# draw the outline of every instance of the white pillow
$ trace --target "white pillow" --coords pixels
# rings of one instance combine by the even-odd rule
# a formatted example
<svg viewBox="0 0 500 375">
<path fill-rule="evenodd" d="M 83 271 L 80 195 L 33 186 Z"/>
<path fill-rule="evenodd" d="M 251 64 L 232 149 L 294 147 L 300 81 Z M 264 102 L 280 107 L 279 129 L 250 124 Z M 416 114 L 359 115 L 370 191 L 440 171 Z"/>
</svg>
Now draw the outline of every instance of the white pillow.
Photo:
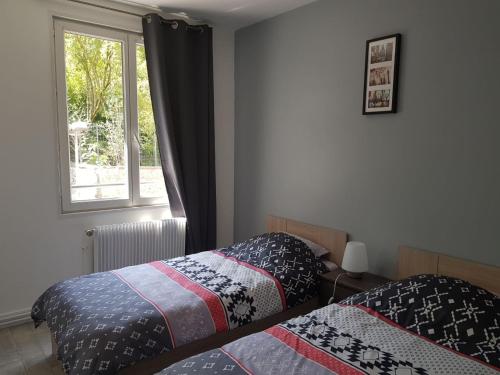
<svg viewBox="0 0 500 375">
<path fill-rule="evenodd" d="M 333 262 L 326 259 L 323 259 L 321 260 L 328 270 L 329 271 L 333 271 L 337 269 L 338 267 L 338 265 Z"/>
<path fill-rule="evenodd" d="M 283 232 L 305 243 L 310 249 L 314 254 L 317 258 L 324 256 L 330 252 L 325 248 L 318 244 L 294 234 L 287 232 Z"/>
</svg>

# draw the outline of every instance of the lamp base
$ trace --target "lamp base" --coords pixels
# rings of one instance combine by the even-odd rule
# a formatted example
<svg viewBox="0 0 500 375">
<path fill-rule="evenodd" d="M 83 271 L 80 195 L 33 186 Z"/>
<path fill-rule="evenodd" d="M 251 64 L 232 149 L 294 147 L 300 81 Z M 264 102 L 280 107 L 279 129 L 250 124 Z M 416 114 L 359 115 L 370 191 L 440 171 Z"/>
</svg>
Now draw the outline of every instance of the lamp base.
<svg viewBox="0 0 500 375">
<path fill-rule="evenodd" d="M 361 279 L 363 275 L 363 272 L 346 272 L 347 276 L 355 279 Z"/>
</svg>

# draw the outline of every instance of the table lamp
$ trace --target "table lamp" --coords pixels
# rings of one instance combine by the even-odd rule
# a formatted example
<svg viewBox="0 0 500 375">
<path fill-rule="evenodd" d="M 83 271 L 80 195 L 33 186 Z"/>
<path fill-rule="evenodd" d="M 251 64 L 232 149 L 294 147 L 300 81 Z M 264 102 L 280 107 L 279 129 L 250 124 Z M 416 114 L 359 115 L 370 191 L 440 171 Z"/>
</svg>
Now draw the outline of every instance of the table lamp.
<svg viewBox="0 0 500 375">
<path fill-rule="evenodd" d="M 347 243 L 344 254 L 341 269 L 345 270 L 348 276 L 354 278 L 361 278 L 363 273 L 368 271 L 368 265 L 366 245 L 362 242 L 352 241 Z"/>
</svg>

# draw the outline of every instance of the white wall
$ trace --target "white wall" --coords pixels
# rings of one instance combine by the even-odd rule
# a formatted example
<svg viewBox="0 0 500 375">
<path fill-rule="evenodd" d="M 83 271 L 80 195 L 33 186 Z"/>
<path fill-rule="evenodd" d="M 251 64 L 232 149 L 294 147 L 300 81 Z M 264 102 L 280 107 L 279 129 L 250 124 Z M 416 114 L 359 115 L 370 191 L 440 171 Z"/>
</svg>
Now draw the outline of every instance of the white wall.
<svg viewBox="0 0 500 375">
<path fill-rule="evenodd" d="M 56 124 L 51 42 L 51 16 L 54 12 L 109 25 L 140 29 L 140 19 L 57 0 L 1 0 L 0 5 L 0 297 L 0 323 L 25 316 L 34 301 L 45 289 L 58 280 L 89 272 L 91 261 L 89 250 L 84 250 L 88 242 L 83 230 L 103 224 L 162 218 L 169 215 L 169 211 L 161 208 L 147 208 L 60 215 Z M 215 101 L 218 230 L 219 245 L 232 242 L 233 224 L 233 150 L 234 118 L 233 31 L 215 27 L 214 38 Z"/>
</svg>

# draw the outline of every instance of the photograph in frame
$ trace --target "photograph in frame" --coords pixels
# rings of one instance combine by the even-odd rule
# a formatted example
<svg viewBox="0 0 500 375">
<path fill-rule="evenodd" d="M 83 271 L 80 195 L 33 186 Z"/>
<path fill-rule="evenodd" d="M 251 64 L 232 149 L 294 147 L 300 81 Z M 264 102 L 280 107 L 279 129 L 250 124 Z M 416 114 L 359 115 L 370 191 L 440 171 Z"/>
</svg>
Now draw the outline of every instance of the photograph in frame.
<svg viewBox="0 0 500 375">
<path fill-rule="evenodd" d="M 398 78 L 399 66 L 399 59 L 401 44 L 401 34 L 395 34 L 379 38 L 368 40 L 366 43 L 365 68 L 363 106 L 363 114 L 397 113 Z"/>
</svg>

